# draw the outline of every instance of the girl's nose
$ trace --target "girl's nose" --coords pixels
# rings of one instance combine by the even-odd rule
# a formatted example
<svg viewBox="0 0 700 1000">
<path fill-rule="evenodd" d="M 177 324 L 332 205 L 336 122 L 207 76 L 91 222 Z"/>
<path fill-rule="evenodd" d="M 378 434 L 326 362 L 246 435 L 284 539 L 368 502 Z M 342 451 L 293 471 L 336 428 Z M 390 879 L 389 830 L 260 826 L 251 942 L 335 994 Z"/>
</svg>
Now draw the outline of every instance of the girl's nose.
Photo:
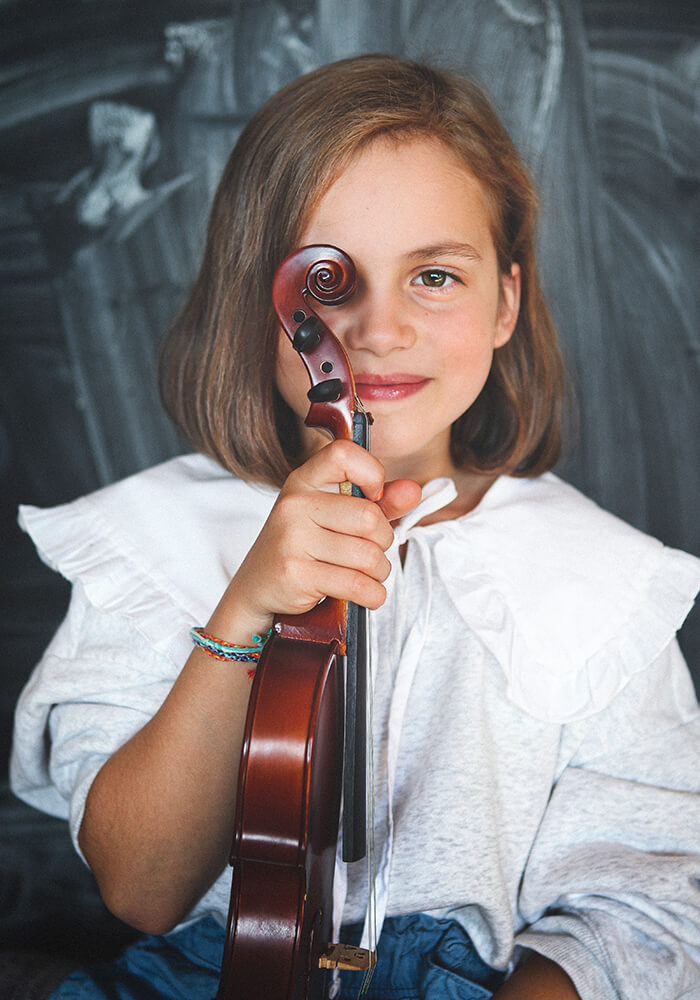
<svg viewBox="0 0 700 1000">
<path fill-rule="evenodd" d="M 344 312 L 343 320 L 338 329 L 346 348 L 353 352 L 367 351 L 379 357 L 384 357 L 396 350 L 402 350 L 412 346 L 416 338 L 416 330 L 407 305 L 398 294 L 360 288 Z"/>
</svg>

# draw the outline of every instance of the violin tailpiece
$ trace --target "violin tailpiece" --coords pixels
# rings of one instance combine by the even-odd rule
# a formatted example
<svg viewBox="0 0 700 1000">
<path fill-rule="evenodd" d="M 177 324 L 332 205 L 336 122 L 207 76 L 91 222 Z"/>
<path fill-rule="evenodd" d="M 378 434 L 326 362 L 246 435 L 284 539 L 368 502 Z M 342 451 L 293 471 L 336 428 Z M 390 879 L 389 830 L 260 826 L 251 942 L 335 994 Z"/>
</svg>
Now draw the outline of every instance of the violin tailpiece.
<svg viewBox="0 0 700 1000">
<path fill-rule="evenodd" d="M 319 968 L 355 971 L 363 971 L 374 967 L 378 959 L 375 951 L 342 943 L 328 944 L 326 949 L 319 957 Z"/>
</svg>

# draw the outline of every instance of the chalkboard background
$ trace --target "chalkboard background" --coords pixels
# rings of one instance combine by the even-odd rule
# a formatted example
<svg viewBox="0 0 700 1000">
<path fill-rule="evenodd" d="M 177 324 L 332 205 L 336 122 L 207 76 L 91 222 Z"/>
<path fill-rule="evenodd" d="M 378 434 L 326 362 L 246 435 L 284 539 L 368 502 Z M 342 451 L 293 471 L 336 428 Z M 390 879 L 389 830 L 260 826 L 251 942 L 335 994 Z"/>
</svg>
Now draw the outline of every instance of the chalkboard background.
<svg viewBox="0 0 700 1000">
<path fill-rule="evenodd" d="M 700 52 L 696 3 L 635 0 L 297 0 L 245 2 L 206 0 L 84 0 L 0 2 L 0 131 L 0 349 L 1 617 L 0 755 L 6 763 L 16 696 L 64 612 L 68 586 L 43 567 L 14 523 L 18 501 L 52 506 L 184 450 L 160 409 L 154 375 L 159 339 L 195 271 L 210 198 L 229 150 L 251 112 L 280 85 L 321 63 L 362 51 L 390 51 L 450 66 L 474 76 L 486 87 L 540 183 L 543 210 L 540 255 L 546 290 L 564 343 L 581 410 L 579 433 L 559 471 L 603 505 L 670 544 L 700 554 L 700 422 L 697 246 Z M 682 633 L 683 647 L 700 682 L 700 615 L 694 611 Z M 40 820 L 21 813 L 21 829 L 26 837 Z"/>
</svg>

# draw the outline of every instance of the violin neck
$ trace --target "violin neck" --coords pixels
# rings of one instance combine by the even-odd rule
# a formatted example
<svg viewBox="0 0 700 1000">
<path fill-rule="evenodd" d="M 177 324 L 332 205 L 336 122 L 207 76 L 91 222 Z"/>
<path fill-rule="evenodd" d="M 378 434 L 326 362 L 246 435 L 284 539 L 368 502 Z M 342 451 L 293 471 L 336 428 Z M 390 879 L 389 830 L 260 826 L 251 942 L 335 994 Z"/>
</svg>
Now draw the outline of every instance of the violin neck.
<svg viewBox="0 0 700 1000">
<path fill-rule="evenodd" d="M 366 790 L 367 748 L 367 699 L 368 667 L 366 654 L 367 638 L 368 612 L 366 608 L 348 603 L 348 636 L 346 662 L 344 774 L 343 781 L 343 861 L 349 862 L 358 860 L 366 856 Z"/>
<path fill-rule="evenodd" d="M 345 862 L 357 861 L 366 856 L 367 744 L 368 654 L 368 609 L 348 602 L 346 657 L 345 730 L 343 796 L 343 836 L 342 857 Z M 353 440 L 369 451 L 371 418 L 364 410 L 358 407 L 353 415 Z M 352 495 L 361 496 L 360 490 L 353 484 Z"/>
</svg>

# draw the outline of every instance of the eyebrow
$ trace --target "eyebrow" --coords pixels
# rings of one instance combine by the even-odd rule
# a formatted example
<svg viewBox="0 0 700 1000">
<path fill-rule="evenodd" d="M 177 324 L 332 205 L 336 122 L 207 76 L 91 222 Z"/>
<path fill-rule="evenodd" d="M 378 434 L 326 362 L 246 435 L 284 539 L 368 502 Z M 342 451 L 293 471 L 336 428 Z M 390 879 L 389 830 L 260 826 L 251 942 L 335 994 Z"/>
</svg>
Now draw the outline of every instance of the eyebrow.
<svg viewBox="0 0 700 1000">
<path fill-rule="evenodd" d="M 456 255 L 465 257 L 479 262 L 482 258 L 481 254 L 470 244 L 456 241 L 449 241 L 443 243 L 433 244 L 417 248 L 409 252 L 407 256 L 409 260 L 422 260 L 428 258 L 434 258 L 444 256 Z"/>
</svg>

